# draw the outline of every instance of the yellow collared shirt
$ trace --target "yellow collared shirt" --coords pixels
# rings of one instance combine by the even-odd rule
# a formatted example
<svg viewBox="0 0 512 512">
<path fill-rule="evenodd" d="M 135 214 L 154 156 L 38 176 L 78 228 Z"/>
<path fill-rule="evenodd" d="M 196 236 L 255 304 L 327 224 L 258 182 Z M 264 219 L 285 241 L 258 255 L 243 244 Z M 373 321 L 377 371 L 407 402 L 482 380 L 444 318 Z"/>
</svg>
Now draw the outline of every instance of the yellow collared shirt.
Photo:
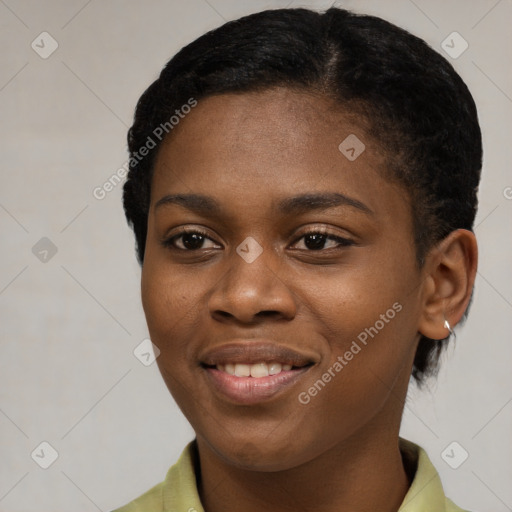
<svg viewBox="0 0 512 512">
<path fill-rule="evenodd" d="M 170 468 L 164 480 L 133 501 L 112 512 L 204 512 L 198 493 L 194 468 L 194 460 L 193 451 L 195 446 L 193 440 L 185 448 L 176 464 Z M 403 454 L 416 463 L 416 472 L 412 483 L 400 507 L 397 512 L 467 512 L 455 505 L 451 500 L 446 497 L 438 474 L 424 450 L 419 446 L 400 437 L 400 448 Z"/>
</svg>

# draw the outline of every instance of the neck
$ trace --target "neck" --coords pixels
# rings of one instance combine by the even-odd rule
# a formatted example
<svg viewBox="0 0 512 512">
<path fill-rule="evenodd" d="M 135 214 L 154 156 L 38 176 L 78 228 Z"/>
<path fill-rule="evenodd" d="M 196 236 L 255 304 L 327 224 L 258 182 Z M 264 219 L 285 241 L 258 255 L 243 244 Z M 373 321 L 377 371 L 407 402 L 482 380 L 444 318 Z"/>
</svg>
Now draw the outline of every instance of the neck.
<svg viewBox="0 0 512 512">
<path fill-rule="evenodd" d="M 252 471 L 238 468 L 227 463 L 214 454 L 202 439 L 198 438 L 201 478 L 199 489 L 204 508 L 208 512 L 219 512 L 227 510 L 237 510 L 241 512 L 308 511 L 320 510 L 327 512 L 345 510 L 361 512 L 378 510 L 382 512 L 397 512 L 410 485 L 409 479 L 404 468 L 398 445 L 398 429 L 389 429 L 368 425 L 366 429 L 306 463 L 288 470 L 273 472 Z"/>
</svg>

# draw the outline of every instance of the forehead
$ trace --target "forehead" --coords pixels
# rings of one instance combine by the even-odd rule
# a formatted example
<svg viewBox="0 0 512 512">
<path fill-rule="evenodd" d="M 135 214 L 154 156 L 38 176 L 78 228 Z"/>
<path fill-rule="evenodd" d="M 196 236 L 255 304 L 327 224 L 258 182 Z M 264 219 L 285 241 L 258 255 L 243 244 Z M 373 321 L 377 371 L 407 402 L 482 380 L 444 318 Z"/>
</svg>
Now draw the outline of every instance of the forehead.
<svg viewBox="0 0 512 512">
<path fill-rule="evenodd" d="M 194 169 L 200 168 L 204 178 L 215 168 L 216 179 L 222 179 L 219 170 L 237 171 L 237 178 L 278 175 L 283 165 L 288 169 L 287 176 L 303 171 L 318 172 L 334 167 L 343 168 L 347 174 L 365 166 L 377 170 L 384 165 L 384 159 L 377 142 L 367 136 L 364 127 L 364 120 L 342 110 L 331 100 L 317 94 L 281 88 L 274 88 L 265 91 L 215 95 L 201 99 L 193 110 L 185 116 L 167 137 L 160 148 L 154 172 L 162 178 L 187 166 L 188 175 Z M 348 161 L 338 147 L 348 136 L 350 140 L 360 141 L 358 149 L 364 147 L 364 153 L 358 161 Z M 231 170 L 231 165 L 239 166 Z"/>
<path fill-rule="evenodd" d="M 343 110 L 329 99 L 315 94 L 278 88 L 257 92 L 216 95 L 200 100 L 195 108 L 183 118 L 164 141 L 159 151 L 153 176 L 151 200 L 153 205 L 165 194 L 194 192 L 213 195 L 226 205 L 258 209 L 275 204 L 276 199 L 317 191 L 334 191 L 359 199 L 373 210 L 379 210 L 378 203 L 386 209 L 392 201 L 404 201 L 403 189 L 396 195 L 396 186 L 384 179 L 385 157 L 378 142 L 366 135 L 364 120 Z"/>
<path fill-rule="evenodd" d="M 355 118 L 335 110 L 327 100 L 290 91 L 265 91 L 251 94 L 225 94 L 204 99 L 183 119 L 164 142 L 158 153 L 151 187 L 150 224 L 163 230 L 171 222 L 196 222 L 205 223 L 241 236 L 249 232 L 261 236 L 289 229 L 291 224 L 314 222 L 357 225 L 368 232 L 378 233 L 396 247 L 409 246 L 413 238 L 412 210 L 409 195 L 402 187 L 384 177 L 385 158 L 379 145 L 368 137 Z M 348 158 L 339 148 L 349 137 L 357 137 L 365 149 L 355 158 Z M 350 199 L 336 205 L 324 201 L 320 208 L 311 207 L 311 198 L 303 199 L 308 193 L 312 196 L 338 194 Z M 203 208 L 205 196 L 217 203 L 217 209 Z M 188 194 L 187 203 L 167 199 Z M 357 201 L 371 212 L 349 205 L 350 201 Z M 294 204 L 301 208 L 288 208 Z M 197 208 L 198 200 L 203 206 Z"/>
<path fill-rule="evenodd" d="M 180 124 L 169 137 L 169 141 L 179 138 L 179 134 L 191 136 L 207 132 L 210 137 L 222 137 L 224 144 L 234 147 L 245 145 L 256 137 L 260 144 L 268 144 L 267 150 L 273 148 L 280 150 L 288 146 L 303 146 L 307 139 L 317 143 L 316 136 L 321 135 L 325 136 L 325 131 L 338 131 L 356 123 L 356 119 L 332 100 L 317 93 L 289 89 L 279 87 L 261 91 L 221 94 L 199 100 L 198 105 Z M 359 119 L 359 129 L 361 129 L 363 120 Z M 190 121 L 194 121 L 194 127 Z"/>
</svg>

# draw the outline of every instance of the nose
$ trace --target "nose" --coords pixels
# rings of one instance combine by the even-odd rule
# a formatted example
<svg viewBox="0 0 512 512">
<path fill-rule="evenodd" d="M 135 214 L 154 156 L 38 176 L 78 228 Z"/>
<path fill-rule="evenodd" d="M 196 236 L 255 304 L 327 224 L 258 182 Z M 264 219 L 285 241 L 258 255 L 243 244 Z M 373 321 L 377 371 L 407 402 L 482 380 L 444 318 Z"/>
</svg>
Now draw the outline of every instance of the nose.
<svg viewBox="0 0 512 512">
<path fill-rule="evenodd" d="M 296 316 L 296 301 L 294 295 L 285 282 L 285 276 L 277 270 L 277 265 L 272 260 L 277 259 L 271 250 L 265 250 L 256 260 L 249 263 L 235 252 L 231 258 L 228 270 L 217 282 L 213 291 L 209 298 L 209 308 L 211 316 L 221 322 L 233 321 L 252 324 L 260 322 L 270 318 L 277 320 L 285 319 L 290 320 Z"/>
</svg>

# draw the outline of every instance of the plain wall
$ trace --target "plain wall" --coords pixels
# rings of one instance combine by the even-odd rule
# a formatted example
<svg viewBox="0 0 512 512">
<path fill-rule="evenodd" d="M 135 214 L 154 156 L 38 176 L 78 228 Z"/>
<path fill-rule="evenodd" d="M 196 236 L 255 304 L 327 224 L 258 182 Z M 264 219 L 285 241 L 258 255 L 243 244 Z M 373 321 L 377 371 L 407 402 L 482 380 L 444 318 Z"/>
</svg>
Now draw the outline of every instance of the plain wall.
<svg viewBox="0 0 512 512">
<path fill-rule="evenodd" d="M 92 193 L 127 162 L 126 135 L 138 97 L 177 50 L 206 31 L 239 16 L 267 8 L 310 6 L 324 10 L 333 2 L 203 0 L 173 1 L 0 1 L 0 41 L 3 49 L 0 69 L 1 161 L 0 224 L 2 243 L 0 274 L 0 511 L 21 512 L 109 511 L 131 500 L 161 480 L 194 433 L 169 395 L 155 364 L 145 367 L 132 352 L 148 336 L 139 296 L 140 270 L 135 258 L 133 235 L 124 221 L 120 184 L 99 201 Z M 479 268 L 471 314 L 444 358 L 438 380 L 425 392 L 411 387 L 404 414 L 402 435 L 424 446 L 439 471 L 448 495 L 459 505 L 474 510 L 512 511 L 512 460 L 511 287 L 512 131 L 512 75 L 510 71 L 512 3 L 505 1 L 424 0 L 346 1 L 336 5 L 380 16 L 420 36 L 451 61 L 474 95 L 483 131 L 485 158 L 476 233 L 480 246 Z M 470 44 L 457 60 L 446 55 L 440 43 L 455 30 Z M 48 469 L 41 469 L 30 455 L 44 440 L 54 447 L 59 457 Z M 455 470 L 440 455 L 454 440 L 470 454 L 467 460 Z M 58 49 L 45 60 L 30 46 L 34 40 L 39 52 L 52 48 L 45 30 L 58 42 Z"/>
</svg>

